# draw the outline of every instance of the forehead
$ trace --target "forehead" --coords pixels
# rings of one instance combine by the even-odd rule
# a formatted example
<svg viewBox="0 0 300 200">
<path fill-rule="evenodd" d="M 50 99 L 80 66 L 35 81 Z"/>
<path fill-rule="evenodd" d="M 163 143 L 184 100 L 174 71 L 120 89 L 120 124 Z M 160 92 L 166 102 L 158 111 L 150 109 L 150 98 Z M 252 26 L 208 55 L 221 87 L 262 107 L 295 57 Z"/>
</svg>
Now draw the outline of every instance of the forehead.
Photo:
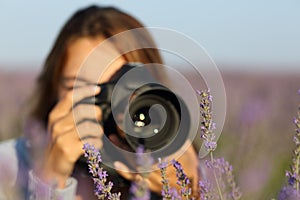
<svg viewBox="0 0 300 200">
<path fill-rule="evenodd" d="M 95 39 L 91 38 L 81 38 L 76 40 L 69 45 L 67 49 L 66 56 L 65 64 L 63 67 L 63 71 L 62 78 L 77 78 L 91 82 L 96 82 L 100 83 L 108 81 L 113 74 L 119 69 L 120 69 L 125 62 L 125 60 L 123 56 L 119 54 L 118 50 L 116 48 L 112 43 L 108 42 L 102 43 L 104 40 L 103 36 Z M 99 46 L 97 45 L 102 44 Z"/>
<path fill-rule="evenodd" d="M 63 69 L 63 77 L 76 77 L 78 70 L 79 72 L 80 67 L 84 61 L 88 56 L 93 49 L 100 43 L 103 41 L 103 37 L 95 39 L 87 38 L 80 38 L 73 41 L 68 45 L 66 53 L 66 57 Z"/>
</svg>

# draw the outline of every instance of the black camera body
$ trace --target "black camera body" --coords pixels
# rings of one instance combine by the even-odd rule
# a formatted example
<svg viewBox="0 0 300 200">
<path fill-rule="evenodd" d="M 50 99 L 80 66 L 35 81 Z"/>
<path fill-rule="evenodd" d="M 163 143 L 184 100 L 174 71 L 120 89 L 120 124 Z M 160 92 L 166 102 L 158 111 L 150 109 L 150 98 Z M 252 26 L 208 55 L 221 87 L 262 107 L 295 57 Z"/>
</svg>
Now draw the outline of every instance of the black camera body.
<svg viewBox="0 0 300 200">
<path fill-rule="evenodd" d="M 121 139 L 124 138 L 134 152 L 138 146 L 143 145 L 144 149 L 152 152 L 159 151 L 163 151 L 167 154 L 173 153 L 181 147 L 188 137 L 189 129 L 189 123 L 180 123 L 184 116 L 186 122 L 190 122 L 188 110 L 181 98 L 179 97 L 153 77 L 149 71 L 139 63 L 127 63 L 120 68 L 114 75 L 109 82 L 99 85 L 102 91 L 96 96 L 85 100 L 85 103 L 92 102 L 99 106 L 102 110 L 102 121 L 100 122 L 103 126 L 105 135 L 116 134 L 122 135 Z M 108 152 L 110 151 L 105 149 L 105 142 L 104 144 L 104 150 Z"/>
</svg>

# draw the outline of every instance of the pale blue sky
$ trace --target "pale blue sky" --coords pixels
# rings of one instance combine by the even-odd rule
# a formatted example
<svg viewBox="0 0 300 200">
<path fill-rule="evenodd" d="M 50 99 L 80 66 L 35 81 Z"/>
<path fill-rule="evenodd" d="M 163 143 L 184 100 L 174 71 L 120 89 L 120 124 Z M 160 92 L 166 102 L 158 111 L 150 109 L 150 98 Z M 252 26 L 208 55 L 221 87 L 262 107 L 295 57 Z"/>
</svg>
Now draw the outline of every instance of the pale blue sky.
<svg viewBox="0 0 300 200">
<path fill-rule="evenodd" d="M 0 22 L 1 26 L 0 49 L 0 68 L 15 66 L 19 68 L 24 67 L 36 69 L 40 68 L 60 28 L 72 13 L 79 8 L 93 3 L 103 5 L 112 5 L 124 10 L 137 17 L 147 26 L 169 28 L 183 33 L 192 38 L 202 45 L 218 65 L 225 69 L 229 66 L 252 66 L 259 67 L 264 66 L 286 70 L 292 69 L 300 72 L 300 0 L 268 0 L 264 1 L 258 0 L 245 1 L 237 0 L 228 0 L 224 1 L 218 0 L 207 1 L 193 0 L 176 1 L 172 0 L 146 0 L 142 1 L 126 0 L 84 1 L 80 0 L 66 1 L 42 1 L 34 0 L 28 1 L 0 0 Z"/>
</svg>

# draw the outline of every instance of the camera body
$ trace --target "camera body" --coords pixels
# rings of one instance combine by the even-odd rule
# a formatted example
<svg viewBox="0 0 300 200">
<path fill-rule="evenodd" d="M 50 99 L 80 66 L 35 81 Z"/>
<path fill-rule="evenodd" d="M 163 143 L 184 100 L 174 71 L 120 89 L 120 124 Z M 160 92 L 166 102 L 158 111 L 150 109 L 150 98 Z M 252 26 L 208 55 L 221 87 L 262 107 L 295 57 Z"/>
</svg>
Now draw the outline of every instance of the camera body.
<svg viewBox="0 0 300 200">
<path fill-rule="evenodd" d="M 85 103 L 93 103 L 99 106 L 102 111 L 102 119 L 101 123 L 104 129 L 104 133 L 108 138 L 110 134 L 118 134 L 119 138 L 124 140 L 135 151 L 138 146 L 143 145 L 144 149 L 153 152 L 162 150 L 169 154 L 173 153 L 181 147 L 188 137 L 189 126 L 185 125 L 181 125 L 181 119 L 185 116 L 185 120 L 189 120 L 189 114 L 187 108 L 181 98 L 179 97 L 153 77 L 149 71 L 145 68 L 143 64 L 137 63 L 127 63 L 120 68 L 113 76 L 110 81 L 100 85 L 101 91 L 98 95 L 84 100 Z M 105 142 L 104 147 L 105 150 Z"/>
</svg>

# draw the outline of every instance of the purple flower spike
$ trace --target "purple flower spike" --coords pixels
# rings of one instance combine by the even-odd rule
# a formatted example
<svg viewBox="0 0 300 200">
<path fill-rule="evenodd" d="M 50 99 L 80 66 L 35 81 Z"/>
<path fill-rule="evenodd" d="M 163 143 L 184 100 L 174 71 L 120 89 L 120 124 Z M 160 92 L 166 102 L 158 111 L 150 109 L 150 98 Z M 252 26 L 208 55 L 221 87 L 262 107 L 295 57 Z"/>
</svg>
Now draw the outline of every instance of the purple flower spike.
<svg viewBox="0 0 300 200">
<path fill-rule="evenodd" d="M 176 170 L 177 182 L 177 183 L 181 188 L 181 194 L 185 199 L 189 199 L 189 195 L 190 196 L 192 191 L 190 187 L 189 188 L 190 181 L 189 179 L 184 172 L 182 166 L 178 161 L 174 160 L 171 161 L 171 162 Z"/>
<path fill-rule="evenodd" d="M 154 162 L 153 158 L 148 154 L 147 153 L 142 145 L 141 145 L 137 147 L 136 152 L 136 161 L 137 167 L 138 167 L 140 171 L 145 172 L 150 171 L 152 166 Z"/>
<path fill-rule="evenodd" d="M 298 116 L 293 119 L 293 122 L 296 126 L 294 135 L 293 140 L 295 147 L 293 151 L 292 161 L 291 166 L 291 170 L 286 172 L 286 175 L 288 179 L 288 186 L 282 188 L 281 192 L 279 196 L 279 199 L 291 199 L 290 197 L 294 198 L 295 197 L 300 198 L 300 171 L 299 167 L 300 157 L 300 106 L 299 104 L 298 111 Z M 298 92 L 300 96 L 300 89 Z"/>
<path fill-rule="evenodd" d="M 211 183 L 207 180 L 203 180 L 199 181 L 199 196 L 201 200 L 207 200 L 216 199 L 213 192 L 213 187 Z"/>
<path fill-rule="evenodd" d="M 208 152 L 212 152 L 217 148 L 217 144 L 215 140 L 216 137 L 214 131 L 216 128 L 216 123 L 213 122 L 212 117 L 212 101 L 213 99 L 210 93 L 210 90 L 205 91 L 201 91 L 197 90 L 197 93 L 200 97 L 200 113 L 203 119 L 203 121 L 201 121 L 201 138 L 204 140 L 205 148 Z"/>
<path fill-rule="evenodd" d="M 296 189 L 291 186 L 286 186 L 282 188 L 279 194 L 278 199 L 279 200 L 294 200 L 298 199 L 297 194 L 297 193 Z"/>
<path fill-rule="evenodd" d="M 145 152 L 144 146 L 140 145 L 136 150 L 136 159 L 137 169 L 141 171 L 141 173 L 140 173 L 143 178 L 142 180 L 138 180 L 132 183 L 130 188 L 130 192 L 132 195 L 132 200 L 146 200 L 150 199 L 150 191 L 148 187 L 148 185 L 145 179 L 148 175 L 148 172 L 151 168 L 154 162 L 153 158 Z"/>
<path fill-rule="evenodd" d="M 87 159 L 90 174 L 91 173 L 92 174 L 95 187 L 95 188 L 94 192 L 98 199 L 119 200 L 120 200 L 121 193 L 111 193 L 111 190 L 113 186 L 113 182 L 109 182 L 106 185 L 108 173 L 101 167 L 100 168 L 100 164 L 102 161 L 100 153 L 94 146 L 87 143 L 86 142 L 83 146 L 83 150 L 85 150 L 85 154 L 84 155 Z"/>
<path fill-rule="evenodd" d="M 160 168 L 162 180 L 163 187 L 161 193 L 164 200 L 170 200 L 171 198 L 171 193 L 170 189 L 169 180 L 167 178 L 166 173 L 166 169 L 168 165 L 168 162 L 166 161 L 162 161 L 160 157 L 159 160 L 158 158 L 159 162 L 158 167 Z"/>
</svg>

